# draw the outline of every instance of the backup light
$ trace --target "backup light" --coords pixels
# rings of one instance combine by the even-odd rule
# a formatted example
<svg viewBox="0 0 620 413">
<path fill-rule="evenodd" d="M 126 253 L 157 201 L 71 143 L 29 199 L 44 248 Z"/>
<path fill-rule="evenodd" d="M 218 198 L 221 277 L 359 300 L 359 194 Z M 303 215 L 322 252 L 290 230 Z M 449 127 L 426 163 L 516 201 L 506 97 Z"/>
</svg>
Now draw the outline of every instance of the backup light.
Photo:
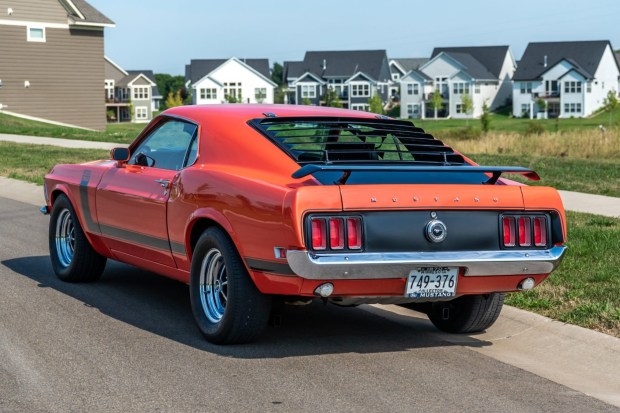
<svg viewBox="0 0 620 413">
<path fill-rule="evenodd" d="M 333 292 L 334 291 L 334 287 L 332 283 L 324 283 L 320 285 L 315 289 L 314 293 L 319 296 L 325 298 L 329 297 Z"/>
<path fill-rule="evenodd" d="M 517 288 L 520 290 L 525 290 L 523 291 L 530 290 L 535 286 L 535 281 L 534 279 L 530 277 L 523 280 L 519 283 Z"/>
</svg>

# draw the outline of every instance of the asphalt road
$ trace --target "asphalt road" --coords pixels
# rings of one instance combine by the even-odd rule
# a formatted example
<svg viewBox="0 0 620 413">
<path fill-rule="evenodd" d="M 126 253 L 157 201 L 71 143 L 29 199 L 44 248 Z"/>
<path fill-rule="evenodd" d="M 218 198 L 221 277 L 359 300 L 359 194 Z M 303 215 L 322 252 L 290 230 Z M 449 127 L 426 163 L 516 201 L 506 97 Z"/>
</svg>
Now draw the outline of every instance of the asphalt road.
<svg viewBox="0 0 620 413">
<path fill-rule="evenodd" d="M 41 216 L 34 206 L 0 198 L 0 412 L 227 412 L 353 411 L 358 412 L 470 411 L 483 412 L 618 412 L 618 408 L 474 351 L 472 347 L 493 345 L 485 340 L 461 345 L 444 341 L 425 319 L 404 325 L 382 317 L 378 308 L 340 308 L 320 304 L 300 308 L 286 307 L 281 327 L 269 327 L 259 342 L 250 345 L 218 347 L 204 341 L 192 319 L 186 285 L 110 261 L 100 282 L 93 284 L 66 284 L 56 279 L 49 262 L 47 240 L 48 217 Z"/>
</svg>

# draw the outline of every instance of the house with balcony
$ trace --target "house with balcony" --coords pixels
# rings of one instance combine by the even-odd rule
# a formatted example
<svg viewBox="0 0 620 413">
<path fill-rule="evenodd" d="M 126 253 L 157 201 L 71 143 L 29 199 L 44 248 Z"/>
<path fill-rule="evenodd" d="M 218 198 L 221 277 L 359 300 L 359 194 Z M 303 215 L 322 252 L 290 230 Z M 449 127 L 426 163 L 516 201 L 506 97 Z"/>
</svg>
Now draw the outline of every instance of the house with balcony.
<svg viewBox="0 0 620 413">
<path fill-rule="evenodd" d="M 101 89 L 104 79 L 104 29 L 114 27 L 114 23 L 84 0 L 8 0 L 0 2 L 3 15 L 0 22 L 0 110 L 7 114 L 54 124 L 96 130 L 104 130 L 106 126 L 104 102 L 101 98 Z"/>
<path fill-rule="evenodd" d="M 513 79 L 513 108 L 512 112 L 515 117 L 544 118 L 554 118 L 585 117 L 590 115 L 602 106 L 605 99 L 610 91 L 618 94 L 618 81 L 620 74 L 619 64 L 609 41 L 571 41 L 562 42 L 529 43 L 520 62 Z"/>
<path fill-rule="evenodd" d="M 430 117 L 453 118 L 477 118 L 482 115 L 484 103 L 492 110 L 508 104 L 512 95 L 512 77 L 516 68 L 516 64 L 509 46 L 484 46 L 480 47 L 449 47 L 435 48 L 429 60 L 400 78 L 401 118 L 426 118 Z M 471 110 L 467 110 L 465 95 L 471 100 Z"/>
<path fill-rule="evenodd" d="M 277 85 L 271 79 L 268 59 L 240 59 L 233 57 L 228 59 L 201 59 L 191 60 L 190 64 L 186 65 L 185 81 L 186 87 L 192 91 L 192 104 L 239 103 L 261 103 L 272 104 L 274 100 L 274 90 Z"/>
<path fill-rule="evenodd" d="M 385 50 L 358 50 L 354 51 L 307 51 L 302 61 L 292 61 L 284 62 L 283 69 L 284 80 L 287 87 L 287 103 L 296 104 L 325 105 L 325 94 L 328 89 L 335 91 L 343 107 L 358 110 L 369 110 L 368 100 L 378 93 L 385 105 L 389 100 L 390 92 L 389 88 L 391 83 L 389 64 Z"/>
<path fill-rule="evenodd" d="M 151 70 L 125 70 L 108 58 L 104 56 L 105 74 L 105 105 L 108 122 L 128 122 L 143 123 L 152 120 L 154 111 L 159 110 L 159 103 L 162 97 L 156 85 L 154 75 Z"/>
</svg>

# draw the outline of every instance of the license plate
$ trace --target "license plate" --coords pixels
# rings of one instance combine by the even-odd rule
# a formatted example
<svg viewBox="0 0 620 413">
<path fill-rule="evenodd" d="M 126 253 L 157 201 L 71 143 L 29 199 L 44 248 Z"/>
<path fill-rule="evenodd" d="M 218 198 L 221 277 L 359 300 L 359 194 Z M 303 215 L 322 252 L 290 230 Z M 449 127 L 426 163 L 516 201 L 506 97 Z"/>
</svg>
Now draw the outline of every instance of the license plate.
<svg viewBox="0 0 620 413">
<path fill-rule="evenodd" d="M 411 271 L 408 277 L 405 294 L 408 298 L 433 298 L 454 297 L 456 294 L 456 288 L 458 276 L 458 267 L 418 267 Z"/>
</svg>

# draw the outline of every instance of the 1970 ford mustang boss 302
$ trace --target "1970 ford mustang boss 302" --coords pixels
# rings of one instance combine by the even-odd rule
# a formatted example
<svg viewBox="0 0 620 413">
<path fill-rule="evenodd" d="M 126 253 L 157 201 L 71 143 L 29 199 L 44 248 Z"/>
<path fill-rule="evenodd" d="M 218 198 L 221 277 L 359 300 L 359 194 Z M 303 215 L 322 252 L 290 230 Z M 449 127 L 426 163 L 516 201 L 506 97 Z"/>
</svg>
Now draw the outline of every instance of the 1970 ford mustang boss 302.
<svg viewBox="0 0 620 413">
<path fill-rule="evenodd" d="M 213 343 L 239 343 L 256 339 L 269 321 L 273 301 L 308 302 L 314 297 L 345 306 L 372 303 L 407 304 L 426 313 L 434 325 L 445 332 L 464 333 L 484 330 L 495 322 L 502 308 L 505 292 L 528 290 L 542 282 L 559 264 L 565 251 L 566 227 L 563 207 L 556 189 L 530 186 L 506 179 L 503 174 L 520 174 L 536 181 L 537 173 L 522 167 L 481 167 L 410 123 L 363 112 L 319 107 L 263 105 L 213 105 L 176 107 L 155 118 L 128 148 L 113 148 L 110 159 L 77 165 L 56 165 L 45 178 L 46 205 L 41 210 L 50 214 L 49 245 L 54 272 L 63 280 L 77 283 L 99 279 L 108 258 L 162 274 L 189 284 L 192 310 L 201 333 Z"/>
</svg>

